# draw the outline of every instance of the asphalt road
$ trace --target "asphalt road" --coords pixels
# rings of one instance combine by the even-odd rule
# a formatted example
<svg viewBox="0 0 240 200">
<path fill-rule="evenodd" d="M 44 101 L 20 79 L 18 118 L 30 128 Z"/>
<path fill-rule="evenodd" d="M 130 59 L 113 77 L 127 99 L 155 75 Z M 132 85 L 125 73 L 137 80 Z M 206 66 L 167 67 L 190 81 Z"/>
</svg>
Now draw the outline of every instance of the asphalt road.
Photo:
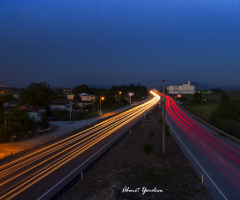
<svg viewBox="0 0 240 200">
<path fill-rule="evenodd" d="M 80 132 L 56 141 L 21 156 L 11 160 L 6 163 L 2 163 L 0 167 L 0 199 L 50 199 L 66 185 L 74 179 L 78 175 L 93 161 L 98 157 L 124 134 L 128 128 L 134 124 L 137 120 L 142 119 L 146 111 L 150 109 L 159 102 L 159 96 L 156 94 L 154 98 L 142 104 L 94 125 Z"/>
<path fill-rule="evenodd" d="M 186 156 L 196 171 L 199 175 L 201 181 L 205 184 L 209 191 L 215 199 L 223 199 L 236 200 L 240 199 L 240 145 L 226 138 L 219 136 L 217 132 L 201 123 L 189 115 L 181 109 L 171 97 L 166 96 L 166 121 L 169 125 L 171 133 Z"/>
</svg>

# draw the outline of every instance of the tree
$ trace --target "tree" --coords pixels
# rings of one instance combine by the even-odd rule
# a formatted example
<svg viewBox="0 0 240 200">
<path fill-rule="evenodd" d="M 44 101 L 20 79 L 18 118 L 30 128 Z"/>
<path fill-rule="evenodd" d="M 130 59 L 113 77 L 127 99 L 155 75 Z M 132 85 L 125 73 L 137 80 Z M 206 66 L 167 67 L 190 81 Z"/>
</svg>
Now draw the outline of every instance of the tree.
<svg viewBox="0 0 240 200">
<path fill-rule="evenodd" d="M 2 100 L 6 102 L 10 102 L 14 101 L 14 95 L 12 94 L 7 94 L 2 96 Z"/>
<path fill-rule="evenodd" d="M 230 101 L 228 102 L 221 102 L 219 103 L 217 108 L 214 111 L 211 117 L 211 119 L 214 119 L 221 118 L 229 120 L 234 120 L 240 122 L 240 104 L 238 102 Z"/>
<path fill-rule="evenodd" d="M 11 136 L 15 136 L 20 137 L 25 136 L 27 132 L 28 131 L 34 128 L 35 124 L 30 118 L 28 115 L 26 110 L 24 110 L 16 108 L 13 108 L 9 110 L 7 114 L 4 115 L 4 119 L 6 119 L 6 125 L 5 122 L 1 123 L 0 130 L 0 141 L 2 142 L 9 141 L 11 140 Z"/>
<path fill-rule="evenodd" d="M 79 85 L 74 88 L 74 92 L 75 94 L 88 93 L 89 89 L 89 86 L 88 86 L 84 84 L 80 85 Z"/>
<path fill-rule="evenodd" d="M 235 136 L 239 135 L 240 133 L 239 129 L 236 127 L 239 127 L 240 119 L 240 103 L 236 101 L 230 101 L 228 95 L 223 93 L 222 94 L 220 98 L 220 102 L 219 102 L 217 107 L 214 111 L 210 117 L 210 122 L 215 126 L 233 135 L 235 134 Z"/>
<path fill-rule="evenodd" d="M 20 96 L 21 104 L 26 105 L 26 104 L 40 106 L 46 108 L 48 108 L 48 105 L 49 101 L 55 98 L 56 98 L 56 93 L 52 90 L 50 89 L 50 85 L 45 82 L 40 82 L 42 83 L 33 83 L 26 89 L 22 90 L 22 93 L 21 91 Z"/>
</svg>

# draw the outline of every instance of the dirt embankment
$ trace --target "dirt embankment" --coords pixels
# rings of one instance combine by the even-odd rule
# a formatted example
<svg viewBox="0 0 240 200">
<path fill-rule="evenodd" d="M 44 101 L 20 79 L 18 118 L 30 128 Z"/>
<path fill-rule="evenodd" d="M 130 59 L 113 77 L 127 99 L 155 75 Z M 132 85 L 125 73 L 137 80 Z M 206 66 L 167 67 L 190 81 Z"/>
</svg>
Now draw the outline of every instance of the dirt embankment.
<svg viewBox="0 0 240 200">
<path fill-rule="evenodd" d="M 158 122 L 161 117 L 161 113 L 159 109 L 154 112 L 129 135 L 126 140 L 122 143 L 100 162 L 98 166 L 93 170 L 81 181 L 61 197 L 62 200 L 84 199 L 93 200 L 119 199 L 124 200 L 138 200 L 142 199 L 146 200 L 151 199 L 212 199 L 210 195 L 198 176 L 189 163 L 171 136 L 166 136 L 166 154 L 162 154 L 162 124 Z M 148 144 L 146 148 L 150 151 L 153 148 L 151 153 L 147 154 L 143 147 L 143 146 Z"/>
</svg>

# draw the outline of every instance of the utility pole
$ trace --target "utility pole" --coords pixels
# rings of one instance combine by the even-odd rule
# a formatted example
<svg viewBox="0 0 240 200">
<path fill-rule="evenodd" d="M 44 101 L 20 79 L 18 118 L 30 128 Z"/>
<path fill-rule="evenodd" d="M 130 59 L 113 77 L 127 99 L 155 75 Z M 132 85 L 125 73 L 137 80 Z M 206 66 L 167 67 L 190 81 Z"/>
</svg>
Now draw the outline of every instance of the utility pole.
<svg viewBox="0 0 240 200">
<path fill-rule="evenodd" d="M 101 101 L 105 99 L 105 97 L 100 97 L 100 108 L 99 112 L 100 118 L 102 116 L 101 105 Z"/>
<path fill-rule="evenodd" d="M 163 121 L 162 119 L 163 123 L 163 152 L 165 155 L 165 84 L 163 79 Z"/>
<path fill-rule="evenodd" d="M 122 92 L 120 90 L 119 92 L 119 107 L 121 107 L 121 96 Z"/>
<path fill-rule="evenodd" d="M 5 115 L 4 122 L 5 127 L 6 129 L 7 120 L 6 122 L 6 117 Z"/>
</svg>

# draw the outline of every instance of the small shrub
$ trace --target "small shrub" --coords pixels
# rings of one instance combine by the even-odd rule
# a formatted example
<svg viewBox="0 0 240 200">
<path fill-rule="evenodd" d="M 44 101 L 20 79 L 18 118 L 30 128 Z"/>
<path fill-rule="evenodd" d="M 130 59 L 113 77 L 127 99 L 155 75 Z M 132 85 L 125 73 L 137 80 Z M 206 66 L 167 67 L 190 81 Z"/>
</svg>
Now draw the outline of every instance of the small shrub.
<svg viewBox="0 0 240 200">
<path fill-rule="evenodd" d="M 165 130 L 166 136 L 170 136 L 171 134 L 169 128 L 169 126 L 167 125 L 165 125 Z"/>
<path fill-rule="evenodd" d="M 202 99 L 202 97 L 203 97 L 201 93 L 195 92 L 193 96 L 192 103 L 197 103 L 195 104 L 200 103 L 201 103 Z"/>
<path fill-rule="evenodd" d="M 154 134 L 154 132 L 152 131 L 150 131 L 149 135 L 152 137 Z"/>
<path fill-rule="evenodd" d="M 180 99 L 180 101 L 187 101 L 189 99 L 185 96 L 182 96 Z"/>
<path fill-rule="evenodd" d="M 151 153 L 152 152 L 154 148 L 153 149 L 153 145 L 149 144 L 144 144 L 143 148 L 144 150 L 147 155 Z"/>
</svg>

